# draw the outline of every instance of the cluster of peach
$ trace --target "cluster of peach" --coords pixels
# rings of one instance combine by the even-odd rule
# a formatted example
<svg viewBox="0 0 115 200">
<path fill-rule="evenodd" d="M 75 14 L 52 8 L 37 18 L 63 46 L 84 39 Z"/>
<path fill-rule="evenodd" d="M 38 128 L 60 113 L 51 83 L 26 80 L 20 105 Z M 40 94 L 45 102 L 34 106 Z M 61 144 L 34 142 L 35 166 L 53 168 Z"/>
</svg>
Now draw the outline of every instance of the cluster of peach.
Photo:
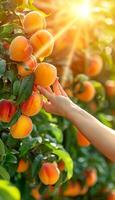
<svg viewBox="0 0 115 200">
<path fill-rule="evenodd" d="M 45 62 L 42 62 L 44 58 L 49 56 L 52 52 L 54 44 L 54 39 L 50 32 L 46 31 L 45 29 L 46 25 L 44 16 L 38 12 L 36 11 L 32 11 L 25 15 L 25 16 L 23 20 L 23 28 L 26 36 L 22 36 L 22 35 L 15 37 L 12 41 L 9 47 L 9 53 L 10 59 L 16 62 L 17 64 L 17 68 L 18 76 L 22 79 L 27 76 L 33 73 L 34 73 L 35 79 L 33 91 L 30 97 L 21 104 L 20 107 L 22 115 L 19 118 L 15 124 L 10 127 L 10 131 L 11 135 L 15 138 L 23 138 L 27 136 L 31 133 L 33 127 L 32 122 L 30 117 L 35 115 L 39 112 L 42 107 L 42 97 L 36 89 L 38 84 L 39 85 L 45 87 L 51 86 L 54 82 L 55 81 L 57 76 L 57 72 L 56 67 L 52 65 Z M 16 112 L 17 108 L 16 104 L 12 101 L 4 99 L 0 101 L 0 121 L 2 122 L 6 122 L 6 123 L 10 122 Z M 39 61 L 39 63 L 36 62 Z"/>
<path fill-rule="evenodd" d="M 41 167 L 38 173 L 38 176 L 41 181 L 44 185 L 52 186 L 53 185 L 59 180 L 60 174 L 61 169 L 60 168 L 56 162 L 46 162 L 42 163 Z M 27 172 L 28 168 L 29 168 L 30 164 L 28 160 L 25 160 L 21 159 L 18 164 L 17 171 L 18 173 L 22 173 Z M 32 196 L 36 199 L 37 196 L 37 200 L 39 195 L 38 192 L 38 187 L 36 187 L 32 189 Z"/>
<path fill-rule="evenodd" d="M 97 178 L 97 171 L 93 168 L 89 168 L 91 169 L 87 169 L 84 173 L 84 175 L 86 182 L 86 183 L 83 187 L 80 181 L 75 181 L 71 180 L 67 183 L 66 188 L 64 185 L 64 188 L 60 187 L 58 191 L 60 196 L 63 197 L 61 196 L 70 197 L 75 197 L 81 195 L 85 195 L 88 191 L 88 189 L 92 187 L 96 184 L 98 176 Z M 40 198 L 41 196 L 39 192 L 39 186 L 34 188 L 33 188 L 31 192 L 32 196 L 37 200 L 38 199 L 42 199 Z M 63 171 L 65 167 L 63 161 L 61 161 L 58 163 L 58 167 L 60 171 Z M 50 183 L 49 188 L 49 192 L 48 194 L 48 191 L 45 195 L 46 199 L 49 195 L 49 194 L 50 193 L 54 191 L 53 185 L 52 188 Z M 51 167 L 49 170 L 49 174 L 50 176 L 50 171 Z M 44 175 L 46 172 L 47 171 L 44 171 Z M 41 169 L 43 170 L 46 168 L 42 169 L 44 168 Z M 42 170 L 40 173 L 43 172 Z M 48 171 L 48 168 L 47 169 Z"/>
<path fill-rule="evenodd" d="M 82 186 L 81 182 L 79 181 L 74 181 L 74 183 L 71 179 L 67 184 L 66 187 L 62 188 L 59 188 L 59 195 L 67 197 L 75 197 L 80 195 L 84 195 L 88 192 L 89 188 L 93 187 L 96 183 L 98 178 L 98 176 L 97 172 L 95 168 L 89 168 L 84 171 L 84 175 L 85 181 L 86 184 Z M 53 185 L 58 181 L 60 176 L 60 172 L 64 171 L 65 169 L 65 165 L 63 161 L 61 159 L 58 163 L 58 164 L 54 162 L 52 163 L 47 162 L 42 164 L 42 165 L 38 173 L 38 176 L 43 184 L 49 186 L 49 189 L 50 193 L 54 191 Z M 20 160 L 18 166 L 17 171 L 18 173 L 22 173 L 27 171 L 29 167 L 29 163 L 28 161 Z M 37 200 L 39 199 L 40 200 L 41 198 L 41 196 L 39 192 L 39 185 L 32 188 L 31 193 L 32 197 Z M 102 192 L 107 192 L 108 196 L 107 195 L 107 200 L 113 200 L 115 196 L 115 191 L 109 191 L 109 190 L 105 188 Z M 49 197 L 49 194 L 48 191 L 45 195 L 46 198 Z"/>
<path fill-rule="evenodd" d="M 73 182 L 71 179 L 68 183 L 67 186 L 62 193 L 62 191 L 58 191 L 60 192 L 65 196 L 76 197 L 74 196 L 80 195 L 84 195 L 88 190 L 88 188 L 94 186 L 94 185 L 97 181 L 97 172 L 93 167 L 92 169 L 88 169 L 84 172 L 84 176 L 86 180 L 86 185 L 82 187 L 80 182 Z M 60 171 L 64 171 L 65 169 L 65 165 L 63 161 L 61 159 L 58 164 L 54 162 L 52 163 L 47 162 L 42 164 L 42 165 L 38 173 L 38 175 L 40 179 L 43 184 L 51 186 L 55 184 L 59 179 L 60 175 Z M 21 159 L 18 164 L 17 172 L 20 173 L 26 172 L 28 170 L 29 166 L 29 162 Z M 39 189 L 38 187 L 32 189 L 32 195 L 36 200 L 36 197 L 40 196 L 39 191 L 38 193 Z"/>
</svg>

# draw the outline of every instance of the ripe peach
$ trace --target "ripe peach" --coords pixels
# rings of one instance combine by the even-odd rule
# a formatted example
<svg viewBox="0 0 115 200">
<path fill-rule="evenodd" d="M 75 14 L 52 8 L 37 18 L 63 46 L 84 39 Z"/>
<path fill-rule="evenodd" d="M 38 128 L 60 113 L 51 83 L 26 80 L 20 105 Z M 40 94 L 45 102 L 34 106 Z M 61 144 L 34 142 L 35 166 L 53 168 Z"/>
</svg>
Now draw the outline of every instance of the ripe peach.
<svg viewBox="0 0 115 200">
<path fill-rule="evenodd" d="M 97 181 L 97 173 L 96 169 L 89 169 L 85 171 L 86 182 L 88 186 L 88 187 L 92 187 L 94 184 L 95 186 L 95 184 Z"/>
<path fill-rule="evenodd" d="M 45 30 L 41 30 L 39 31 L 38 31 L 31 36 L 30 41 L 31 45 L 32 45 L 35 56 L 41 60 L 45 59 L 44 58 L 49 56 L 52 52 L 54 44 L 54 40 L 52 34 L 49 32 Z"/>
<path fill-rule="evenodd" d="M 1 100 L 0 103 L 0 121 L 5 122 L 10 122 L 12 118 L 16 112 L 16 107 L 14 103 L 8 100 Z"/>
<path fill-rule="evenodd" d="M 29 162 L 22 159 L 21 159 L 18 164 L 17 171 L 18 173 L 22 173 L 27 171 L 29 167 Z"/>
<path fill-rule="evenodd" d="M 30 58 L 23 63 L 18 65 L 17 64 L 18 74 L 23 77 L 30 75 L 36 68 L 37 66 L 37 61 L 35 57 L 33 56 L 30 57 Z"/>
<path fill-rule="evenodd" d="M 9 49 L 10 59 L 16 61 L 24 61 L 26 60 L 31 56 L 32 52 L 33 51 L 31 46 L 28 40 L 23 36 L 17 36 L 17 37 L 13 39 L 10 45 Z"/>
<path fill-rule="evenodd" d="M 107 198 L 107 200 L 115 200 L 115 190 L 114 190 L 110 192 Z"/>
<path fill-rule="evenodd" d="M 39 192 L 39 188 L 37 187 L 36 187 L 32 189 L 31 192 L 31 196 L 36 200 L 40 200 L 41 198 L 41 196 Z"/>
<path fill-rule="evenodd" d="M 29 117 L 22 115 L 21 115 L 15 124 L 11 126 L 10 131 L 11 134 L 13 138 L 15 138 L 19 139 L 27 137 L 31 132 L 33 128 L 33 125 L 31 119 Z"/>
<path fill-rule="evenodd" d="M 36 92 L 32 92 L 34 93 L 28 98 L 30 99 L 28 99 L 24 102 L 22 103 L 21 108 L 22 113 L 27 116 L 34 116 L 35 115 L 41 110 L 42 106 L 42 96 Z"/>
<path fill-rule="evenodd" d="M 25 15 L 23 23 L 23 26 L 25 33 L 32 34 L 41 29 L 44 29 L 46 25 L 44 16 L 39 12 L 37 11 L 32 11 L 30 12 L 26 15 Z"/>
<path fill-rule="evenodd" d="M 90 60 L 90 63 L 89 64 L 86 68 L 86 74 L 91 77 L 98 75 L 99 75 L 103 67 L 103 63 L 102 58 L 98 55 L 93 56 Z"/>
<path fill-rule="evenodd" d="M 91 101 L 94 97 L 96 92 L 94 87 L 92 83 L 89 81 L 84 81 L 83 84 L 83 91 L 80 92 L 81 86 L 80 84 L 77 84 L 75 88 L 76 93 L 77 92 L 76 96 L 80 101 L 87 102 Z"/>
<path fill-rule="evenodd" d="M 113 80 L 107 80 L 105 84 L 106 90 L 107 95 L 110 97 L 115 97 L 115 81 Z"/>
<path fill-rule="evenodd" d="M 58 168 L 56 163 L 52 163 L 46 162 L 48 163 L 43 163 L 43 164 L 39 172 L 39 174 L 38 174 L 41 181 L 43 183 L 46 185 L 51 185 L 55 184 L 58 180 L 60 175 L 60 172 Z"/>
<path fill-rule="evenodd" d="M 44 87 L 50 86 L 55 82 L 57 75 L 57 71 L 56 67 L 50 64 L 43 62 L 45 63 L 42 63 L 38 64 L 38 65 L 35 71 L 35 84 L 37 84 Z"/>
<path fill-rule="evenodd" d="M 74 197 L 80 194 L 81 190 L 81 186 L 79 182 L 74 182 L 76 183 L 72 182 L 69 182 L 66 189 L 65 190 L 63 194 L 65 195 L 63 196 L 67 196 Z"/>
<path fill-rule="evenodd" d="M 84 135 L 79 131 L 77 133 L 77 142 L 80 146 L 85 147 L 89 146 L 90 144 L 90 143 Z"/>
</svg>

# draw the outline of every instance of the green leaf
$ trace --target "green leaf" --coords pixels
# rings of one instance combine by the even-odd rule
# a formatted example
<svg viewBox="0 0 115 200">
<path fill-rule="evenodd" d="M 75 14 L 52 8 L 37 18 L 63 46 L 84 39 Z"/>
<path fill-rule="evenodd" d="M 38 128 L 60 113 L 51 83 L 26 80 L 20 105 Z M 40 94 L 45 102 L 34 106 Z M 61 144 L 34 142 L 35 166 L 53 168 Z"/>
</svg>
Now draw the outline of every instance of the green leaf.
<svg viewBox="0 0 115 200">
<path fill-rule="evenodd" d="M 34 75 L 32 74 L 29 76 L 28 76 L 22 80 L 19 90 L 17 101 L 16 104 L 17 102 L 17 106 L 18 105 L 24 101 L 24 100 L 29 99 L 27 98 L 31 95 L 34 82 Z"/>
<path fill-rule="evenodd" d="M 6 71 L 6 76 L 7 78 L 11 83 L 15 81 L 16 77 L 15 71 L 13 70 L 8 70 L 10 71 Z"/>
<path fill-rule="evenodd" d="M 5 148 L 4 144 L 0 138 L 0 161 L 2 161 L 4 156 L 5 156 Z"/>
<path fill-rule="evenodd" d="M 41 184 L 39 190 L 40 194 L 43 195 L 47 192 L 48 188 L 49 187 L 43 184 Z"/>
<path fill-rule="evenodd" d="M 16 96 L 17 96 L 19 91 L 20 85 L 21 84 L 20 80 L 16 80 L 13 85 L 13 95 Z"/>
<path fill-rule="evenodd" d="M 38 172 L 41 166 L 41 163 L 43 159 L 43 155 L 42 154 L 38 154 L 40 155 L 36 156 L 33 162 L 32 167 L 32 177 L 34 177 Z"/>
<path fill-rule="evenodd" d="M 59 157 L 59 159 L 64 161 L 66 170 L 67 170 L 67 179 L 70 179 L 72 177 L 73 173 L 73 162 L 68 152 L 63 149 L 63 147 L 59 146 L 59 147 L 55 145 L 57 144 L 53 143 L 46 143 L 47 146 L 52 149 L 52 152 Z"/>
<path fill-rule="evenodd" d="M 0 38 L 3 38 L 1 39 L 6 38 L 10 38 L 11 40 L 11 36 L 14 30 L 15 27 L 16 29 L 17 25 L 18 24 L 7 23 L 7 24 L 2 25 L 4 26 L 0 26 Z M 11 4 L 11 3 L 10 2 L 10 4 Z"/>
<path fill-rule="evenodd" d="M 111 120 L 112 122 L 111 116 L 108 116 L 102 113 L 99 113 L 97 116 L 100 121 L 105 125 L 111 128 L 112 128 L 112 125 Z"/>
<path fill-rule="evenodd" d="M 69 153 L 64 150 L 59 149 L 55 149 L 54 151 L 53 149 L 53 153 L 57 155 L 58 155 L 59 159 L 62 159 L 64 161 L 67 172 L 67 179 L 70 179 L 72 177 L 73 173 L 73 162 L 69 154 L 67 154 Z"/>
<path fill-rule="evenodd" d="M 21 198 L 19 190 L 15 187 L 9 184 L 9 182 L 2 180 L 0 180 L 0 200 L 20 200 Z"/>
<path fill-rule="evenodd" d="M 16 156 L 11 153 L 13 152 L 11 152 L 7 154 L 5 159 L 5 163 L 8 163 L 17 164 L 17 157 Z"/>
<path fill-rule="evenodd" d="M 63 135 L 61 130 L 57 127 L 58 126 L 52 123 L 44 124 L 43 123 L 38 127 L 38 131 L 41 132 L 50 132 L 52 136 L 53 135 L 55 137 L 58 143 L 62 143 L 63 139 Z"/>
<path fill-rule="evenodd" d="M 103 86 L 100 82 L 95 81 L 91 81 L 93 85 L 96 90 L 96 97 L 95 97 L 100 107 L 103 107 L 104 105 L 106 94 L 105 95 L 105 90 Z"/>
<path fill-rule="evenodd" d="M 6 61 L 2 59 L 0 59 L 0 75 L 3 75 L 5 73 L 6 67 Z"/>
<path fill-rule="evenodd" d="M 20 147 L 19 152 L 20 150 L 20 157 L 21 157 L 25 156 L 28 152 L 30 150 L 36 147 L 36 145 L 41 144 L 42 140 L 42 138 L 40 137 L 32 138 L 30 135 L 30 137 L 23 139 L 23 140 Z"/>
<path fill-rule="evenodd" d="M 6 180 L 10 180 L 10 176 L 8 172 L 7 172 L 5 168 L 0 165 L 0 176 L 1 178 Z"/>
</svg>

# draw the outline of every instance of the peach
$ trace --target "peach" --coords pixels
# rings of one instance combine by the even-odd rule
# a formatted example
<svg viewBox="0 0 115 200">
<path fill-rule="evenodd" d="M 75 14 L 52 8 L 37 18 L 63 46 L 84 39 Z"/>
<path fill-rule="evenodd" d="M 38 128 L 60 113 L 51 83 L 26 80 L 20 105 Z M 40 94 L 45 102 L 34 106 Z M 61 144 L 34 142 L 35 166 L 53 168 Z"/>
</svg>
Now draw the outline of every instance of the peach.
<svg viewBox="0 0 115 200">
<path fill-rule="evenodd" d="M 31 196 L 36 200 L 40 200 L 41 198 L 41 196 L 39 192 L 39 188 L 37 187 L 36 187 L 32 189 L 31 192 Z"/>
<path fill-rule="evenodd" d="M 29 167 L 29 162 L 22 159 L 21 159 L 18 164 L 17 171 L 18 173 L 22 173 L 27 171 Z"/>
<path fill-rule="evenodd" d="M 40 170 L 38 174 L 41 181 L 43 183 L 46 185 L 51 185 L 55 184 L 58 180 L 60 175 L 60 172 L 58 168 L 56 163 L 52 163 L 46 162 L 47 163 L 43 163 L 43 165 L 42 165 Z"/>
<path fill-rule="evenodd" d="M 19 139 L 27 137 L 31 132 L 33 128 L 33 125 L 31 119 L 29 117 L 22 115 L 21 115 L 14 125 L 11 126 L 10 131 L 11 134 L 13 138 L 15 138 Z"/>
<path fill-rule="evenodd" d="M 21 108 L 22 113 L 27 116 L 34 116 L 35 115 L 41 110 L 42 106 L 42 96 L 36 92 L 32 92 L 34 93 L 28 98 L 30 99 L 28 99 L 24 102 L 22 103 Z"/>
<path fill-rule="evenodd" d="M 90 144 L 90 143 L 84 135 L 79 131 L 77 133 L 77 142 L 80 146 L 85 147 L 89 146 Z"/>
<path fill-rule="evenodd" d="M 86 182 L 88 187 L 92 187 L 94 184 L 95 186 L 95 184 L 97 181 L 97 173 L 96 169 L 89 169 L 85 171 Z"/>
<path fill-rule="evenodd" d="M 94 97 L 96 92 L 94 87 L 92 83 L 89 81 L 84 81 L 83 84 L 83 91 L 79 91 L 81 90 L 81 85 L 79 84 L 76 85 L 75 90 L 77 92 L 76 97 L 77 98 L 81 101 L 86 102 L 87 102 L 91 101 Z"/>
<path fill-rule="evenodd" d="M 30 12 L 26 15 L 25 15 L 23 23 L 23 26 L 25 33 L 30 34 L 32 34 L 41 29 L 44 29 L 46 26 L 45 19 L 44 17 L 40 12 L 36 11 L 32 11 Z"/>
<path fill-rule="evenodd" d="M 31 46 L 29 42 L 26 38 L 27 37 L 21 36 L 17 36 L 17 37 L 13 39 L 10 45 L 9 49 L 10 59 L 16 61 L 21 61 L 21 62 L 26 60 L 31 56 L 32 52 L 33 51 Z"/>
<path fill-rule="evenodd" d="M 57 71 L 56 67 L 50 64 L 43 62 L 45 63 L 42 63 L 38 64 L 38 65 L 35 71 L 35 84 L 37 84 L 41 86 L 46 87 L 50 86 L 55 82 L 57 75 Z"/>
<path fill-rule="evenodd" d="M 10 122 L 12 118 L 16 112 L 16 107 L 14 103 L 8 100 L 1 100 L 0 103 L 0 121 L 5 122 Z"/>
<path fill-rule="evenodd" d="M 39 31 L 38 31 L 31 36 L 30 41 L 31 45 L 32 45 L 35 56 L 41 60 L 45 59 L 44 58 L 49 56 L 50 55 L 51 55 L 54 45 L 54 39 L 51 33 L 45 30 L 41 30 Z"/>
<path fill-rule="evenodd" d="M 103 62 L 101 57 L 98 55 L 93 56 L 90 60 L 90 63 L 89 64 L 86 68 L 86 74 L 91 77 L 98 75 L 99 75 L 102 70 L 103 66 Z"/>
<path fill-rule="evenodd" d="M 106 90 L 107 95 L 110 97 L 115 97 L 115 81 L 113 80 L 107 80 L 105 84 Z"/>
<path fill-rule="evenodd" d="M 24 77 L 30 75 L 33 71 L 34 73 L 35 68 L 36 70 L 37 65 L 37 61 L 35 57 L 33 56 L 30 57 L 30 58 L 21 64 L 19 64 L 17 65 L 18 73 L 20 76 Z"/>
<path fill-rule="evenodd" d="M 74 197 L 80 194 L 81 190 L 81 186 L 79 182 L 75 182 L 75 183 L 71 181 L 71 182 L 68 183 L 67 187 L 64 192 L 64 194 L 63 192 L 64 196 L 67 196 Z"/>
</svg>

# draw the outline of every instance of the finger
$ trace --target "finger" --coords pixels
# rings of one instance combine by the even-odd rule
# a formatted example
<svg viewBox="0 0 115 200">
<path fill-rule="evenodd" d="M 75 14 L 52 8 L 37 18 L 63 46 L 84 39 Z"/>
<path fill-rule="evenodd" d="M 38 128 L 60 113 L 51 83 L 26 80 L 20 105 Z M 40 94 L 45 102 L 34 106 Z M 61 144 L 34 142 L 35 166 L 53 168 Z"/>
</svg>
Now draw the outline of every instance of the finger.
<svg viewBox="0 0 115 200">
<path fill-rule="evenodd" d="M 51 90 L 51 86 L 50 88 L 49 86 L 45 88 L 51 93 L 53 93 L 52 88 Z"/>
<path fill-rule="evenodd" d="M 52 94 L 46 89 L 42 87 L 38 86 L 38 88 L 41 94 L 45 96 L 47 99 L 51 101 L 53 97 L 53 94 Z"/>
<path fill-rule="evenodd" d="M 61 92 L 58 86 L 58 81 L 57 78 L 53 85 L 53 90 L 56 95 L 61 95 Z"/>
<path fill-rule="evenodd" d="M 58 88 L 59 88 L 62 95 L 66 97 L 68 96 L 61 85 L 57 79 Z"/>
</svg>

